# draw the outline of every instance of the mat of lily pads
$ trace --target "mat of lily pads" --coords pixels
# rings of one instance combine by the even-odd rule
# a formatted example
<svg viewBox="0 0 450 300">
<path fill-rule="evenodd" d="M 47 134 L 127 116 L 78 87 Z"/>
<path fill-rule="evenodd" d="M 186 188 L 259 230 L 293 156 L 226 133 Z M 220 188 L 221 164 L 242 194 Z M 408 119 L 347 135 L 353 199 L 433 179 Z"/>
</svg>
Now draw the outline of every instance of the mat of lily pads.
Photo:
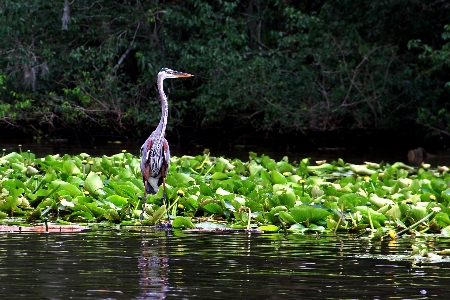
<svg viewBox="0 0 450 300">
<path fill-rule="evenodd" d="M 366 162 L 360 165 L 346 163 L 341 159 L 330 162 L 311 162 L 308 157 L 298 162 L 290 161 L 287 156 L 278 162 L 268 156 L 250 152 L 248 161 L 223 157 L 214 157 L 208 153 L 195 156 L 172 157 L 166 186 L 173 228 L 189 229 L 198 228 L 206 230 L 243 229 L 270 232 L 327 232 L 346 231 L 364 234 L 368 228 L 372 234 L 392 236 L 399 233 L 443 233 L 450 230 L 450 175 L 446 166 L 432 166 L 424 164 L 420 167 L 412 167 L 399 162 L 392 164 Z M 46 222 L 62 225 L 118 224 L 124 226 L 150 226 L 167 222 L 161 189 L 156 195 L 149 195 L 143 224 L 139 220 L 142 205 L 143 185 L 139 164 L 140 158 L 125 151 L 112 156 L 92 157 L 85 153 L 77 155 L 49 155 L 39 158 L 29 151 L 5 153 L 0 157 L 0 222 L 4 225 L 40 224 Z"/>
</svg>

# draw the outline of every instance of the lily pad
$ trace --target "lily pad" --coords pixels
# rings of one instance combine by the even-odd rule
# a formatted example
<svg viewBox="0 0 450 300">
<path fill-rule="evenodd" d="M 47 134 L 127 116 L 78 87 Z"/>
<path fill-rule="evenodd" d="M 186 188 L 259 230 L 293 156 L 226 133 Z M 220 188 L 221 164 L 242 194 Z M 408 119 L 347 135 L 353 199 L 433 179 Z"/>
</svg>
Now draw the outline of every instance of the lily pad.
<svg viewBox="0 0 450 300">
<path fill-rule="evenodd" d="M 101 191 L 104 186 L 102 179 L 95 173 L 94 172 L 90 172 L 86 179 L 84 184 L 84 188 L 92 195 L 97 196 L 103 192 Z"/>
<path fill-rule="evenodd" d="M 196 227 L 192 222 L 190 218 L 184 217 L 177 217 L 173 220 L 172 225 L 175 228 L 181 228 L 185 229 L 190 228 L 194 228 Z"/>
<path fill-rule="evenodd" d="M 221 214 L 223 213 L 223 209 L 222 208 L 219 204 L 215 203 L 209 203 L 204 206 L 204 208 L 205 210 L 211 213 L 217 214 Z"/>
<path fill-rule="evenodd" d="M 258 229 L 263 231 L 266 232 L 277 232 L 281 229 L 277 226 L 273 225 L 266 225 L 258 227 Z"/>
</svg>

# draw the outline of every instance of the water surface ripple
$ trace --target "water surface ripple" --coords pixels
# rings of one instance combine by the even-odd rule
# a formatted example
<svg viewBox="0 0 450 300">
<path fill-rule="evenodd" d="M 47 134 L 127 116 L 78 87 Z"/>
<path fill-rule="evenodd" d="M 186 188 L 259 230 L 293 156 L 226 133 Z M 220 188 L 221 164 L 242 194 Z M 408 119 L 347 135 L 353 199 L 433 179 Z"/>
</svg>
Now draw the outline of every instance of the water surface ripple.
<svg viewBox="0 0 450 300">
<path fill-rule="evenodd" d="M 139 232 L 123 230 L 92 231 L 75 234 L 60 234 L 0 233 L 0 298 L 5 299 L 444 299 L 450 280 L 450 263 L 446 260 L 435 262 L 414 260 L 409 257 L 413 240 L 406 238 L 396 241 L 370 242 L 366 240 L 356 240 L 350 235 L 329 236 L 268 234 L 231 234 L 174 232 L 170 234 L 158 231 Z M 425 240 L 429 247 L 436 250 L 450 248 L 450 240 L 446 238 Z"/>
</svg>

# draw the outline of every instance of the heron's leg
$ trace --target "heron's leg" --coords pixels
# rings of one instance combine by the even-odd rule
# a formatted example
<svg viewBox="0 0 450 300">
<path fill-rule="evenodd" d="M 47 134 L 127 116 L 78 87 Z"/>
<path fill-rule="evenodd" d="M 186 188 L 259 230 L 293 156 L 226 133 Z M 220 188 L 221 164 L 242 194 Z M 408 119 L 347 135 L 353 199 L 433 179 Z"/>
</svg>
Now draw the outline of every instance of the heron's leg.
<svg viewBox="0 0 450 300">
<path fill-rule="evenodd" d="M 166 211 L 168 219 L 169 224 L 171 224 L 170 217 L 168 209 L 169 209 L 167 197 L 166 193 L 165 182 L 165 178 L 164 176 L 162 180 L 163 190 L 163 200 L 166 207 Z"/>
<path fill-rule="evenodd" d="M 148 182 L 145 182 L 144 187 L 144 197 L 142 205 L 142 210 L 140 215 L 140 219 L 141 225 L 143 220 L 145 210 L 147 194 L 147 186 Z"/>
</svg>

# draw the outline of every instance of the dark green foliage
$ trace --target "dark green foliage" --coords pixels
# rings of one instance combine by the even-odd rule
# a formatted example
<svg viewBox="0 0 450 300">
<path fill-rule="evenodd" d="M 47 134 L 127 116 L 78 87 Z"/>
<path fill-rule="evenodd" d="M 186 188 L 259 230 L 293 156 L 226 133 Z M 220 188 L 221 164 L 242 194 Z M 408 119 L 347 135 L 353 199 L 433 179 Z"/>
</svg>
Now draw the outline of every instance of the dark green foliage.
<svg viewBox="0 0 450 300">
<path fill-rule="evenodd" d="M 32 129 L 42 136 L 62 127 L 77 132 L 93 134 L 99 131 L 128 136 L 147 134 L 157 124 L 160 114 L 160 106 L 155 85 L 156 74 L 162 66 L 196 74 L 193 80 L 175 80 L 165 83 L 170 99 L 170 128 L 174 126 L 252 126 L 258 129 L 311 130 L 325 131 L 358 128 L 394 128 L 399 125 L 424 124 L 429 132 L 449 135 L 448 108 L 445 91 L 448 87 L 448 28 L 450 11 L 445 2 L 396 0 L 392 1 L 287 1 L 272 0 L 220 1 L 62 1 L 46 0 L 37 2 L 5 0 L 0 6 L 0 119 L 2 123 Z"/>
</svg>

